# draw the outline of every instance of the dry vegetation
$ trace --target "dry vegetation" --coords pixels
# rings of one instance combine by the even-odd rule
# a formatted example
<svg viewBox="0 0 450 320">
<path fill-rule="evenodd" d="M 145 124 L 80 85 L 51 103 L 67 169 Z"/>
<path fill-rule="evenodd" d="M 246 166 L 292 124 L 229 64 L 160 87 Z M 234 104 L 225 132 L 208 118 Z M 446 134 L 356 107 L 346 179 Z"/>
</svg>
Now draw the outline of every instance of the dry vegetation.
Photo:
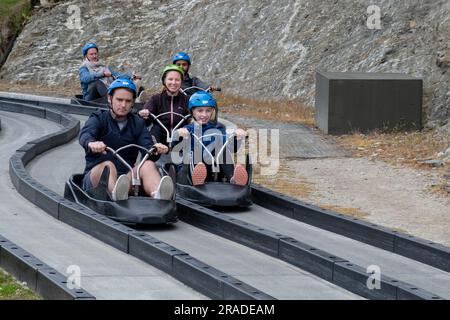
<svg viewBox="0 0 450 320">
<path fill-rule="evenodd" d="M 46 95 L 54 97 L 66 98 L 70 98 L 76 94 L 80 94 L 81 90 L 79 84 L 70 84 L 62 86 L 53 86 L 45 84 L 41 84 L 34 82 L 27 82 L 27 81 L 11 83 L 4 80 L 0 80 L 0 91 L 13 92 L 17 92 L 31 94 Z"/>
<path fill-rule="evenodd" d="M 255 165 L 253 173 L 253 182 L 259 184 L 268 188 L 287 195 L 300 199 L 308 199 L 314 190 L 314 186 L 312 185 L 304 179 L 299 178 L 294 171 L 287 166 L 284 160 L 280 160 L 280 167 L 276 175 L 277 176 L 269 175 L 261 175 L 259 166 Z"/>
<path fill-rule="evenodd" d="M 350 216 L 354 218 L 362 219 L 368 216 L 368 214 L 364 212 L 363 213 L 360 209 L 354 208 L 347 208 L 334 205 L 322 205 L 321 207 L 324 209 L 331 210 L 329 211 L 337 212 Z"/>
<path fill-rule="evenodd" d="M 0 269 L 0 300 L 39 300 L 43 298 L 34 293 L 29 289 L 21 284 L 21 283 L 16 281 L 11 275 L 7 274 L 4 270 Z"/>
<path fill-rule="evenodd" d="M 243 116 L 267 120 L 274 120 L 282 122 L 301 123 L 313 126 L 314 122 L 314 110 L 311 108 L 306 106 L 301 102 L 297 100 L 283 101 L 259 100 L 231 95 L 227 95 L 220 93 L 216 93 L 215 96 L 220 107 L 220 112 L 227 114 Z"/>
<path fill-rule="evenodd" d="M 437 166 L 424 163 L 428 160 L 438 160 L 443 157 L 442 153 L 450 146 L 450 137 L 435 130 L 430 131 L 398 132 L 385 133 L 381 132 L 376 132 L 368 134 L 361 134 L 357 133 L 350 135 L 344 135 L 337 138 L 342 146 L 352 151 L 354 157 L 365 157 L 375 160 L 380 160 L 392 165 L 399 166 L 406 166 L 421 170 L 432 170 L 438 173 L 440 177 L 440 182 L 431 186 L 429 190 L 433 193 L 448 197 L 450 194 L 450 163 L 443 163 Z"/>
</svg>

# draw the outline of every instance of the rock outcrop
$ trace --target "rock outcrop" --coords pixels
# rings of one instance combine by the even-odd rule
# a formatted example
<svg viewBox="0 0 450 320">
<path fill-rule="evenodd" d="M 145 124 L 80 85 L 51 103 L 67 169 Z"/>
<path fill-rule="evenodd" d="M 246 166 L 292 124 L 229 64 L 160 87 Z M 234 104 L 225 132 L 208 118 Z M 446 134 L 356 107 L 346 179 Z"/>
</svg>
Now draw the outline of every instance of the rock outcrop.
<svg viewBox="0 0 450 320">
<path fill-rule="evenodd" d="M 450 118 L 450 0 L 338 0 L 330 1 L 290 0 L 208 1 L 204 0 L 114 1 L 101 0 L 91 1 L 75 0 L 59 3 L 50 10 L 37 14 L 20 35 L 12 52 L 0 73 L 1 77 L 12 81 L 33 80 L 53 84 L 77 81 L 82 45 L 88 41 L 95 41 L 100 47 L 100 54 L 108 63 L 119 69 L 140 70 L 147 86 L 159 86 L 161 69 L 170 61 L 171 54 L 181 50 L 187 51 L 193 59 L 192 74 L 222 87 L 229 93 L 252 97 L 301 99 L 314 106 L 315 71 L 319 69 L 331 71 L 394 72 L 406 73 L 424 79 L 424 105 L 430 125 L 444 122 Z M 368 7 L 375 3 L 380 10 L 381 18 L 377 26 L 376 13 Z M 82 20 L 76 20 L 78 13 Z"/>
</svg>

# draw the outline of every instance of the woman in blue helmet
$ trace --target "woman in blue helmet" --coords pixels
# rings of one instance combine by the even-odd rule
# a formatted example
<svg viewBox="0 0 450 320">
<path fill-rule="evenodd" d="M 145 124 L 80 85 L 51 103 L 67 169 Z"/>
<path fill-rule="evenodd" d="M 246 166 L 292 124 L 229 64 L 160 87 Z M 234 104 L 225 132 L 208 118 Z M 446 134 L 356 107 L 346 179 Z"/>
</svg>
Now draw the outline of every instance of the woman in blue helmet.
<svg viewBox="0 0 450 320">
<path fill-rule="evenodd" d="M 182 68 L 183 68 L 184 72 L 184 77 L 181 88 L 184 89 L 194 86 L 199 87 L 205 90 L 209 88 L 212 92 L 213 91 L 217 90 L 217 87 L 209 86 L 202 81 L 197 77 L 191 77 L 189 74 L 189 69 L 191 64 L 191 60 L 188 54 L 184 52 L 177 52 L 172 58 L 172 63 L 177 65 Z M 190 89 L 185 92 L 186 94 L 191 95 L 199 90 L 197 89 Z"/>
<path fill-rule="evenodd" d="M 104 168 L 108 166 L 110 173 L 108 183 L 108 191 L 113 201 L 127 199 L 130 187 L 131 173 L 126 166 L 110 153 L 105 150 L 107 146 L 115 150 L 128 144 L 136 144 L 148 149 L 153 145 L 148 131 L 143 120 L 131 112 L 137 92 L 136 87 L 130 79 L 126 78 L 114 80 L 108 90 L 109 110 L 100 110 L 92 113 L 80 132 L 79 143 L 85 150 L 86 164 L 82 186 L 87 191 L 98 186 Z M 171 199 L 173 194 L 173 182 L 169 176 L 161 177 L 154 163 L 159 154 L 168 152 L 167 146 L 160 144 L 155 144 L 158 153 L 150 157 L 140 169 L 140 173 L 144 191 L 150 196 L 160 199 Z M 132 168 L 135 164 L 139 151 L 135 148 L 124 149 L 120 154 Z"/>
<path fill-rule="evenodd" d="M 79 73 L 80 83 L 84 100 L 91 101 L 95 100 L 98 102 L 102 102 L 106 103 L 107 89 L 115 79 L 120 77 L 123 78 L 129 78 L 133 80 L 137 80 L 139 76 L 124 74 L 119 74 L 118 72 L 114 72 L 111 68 L 100 62 L 98 54 L 98 46 L 94 43 L 90 42 L 83 46 L 82 51 L 83 57 L 83 61 L 79 69 Z"/>
<path fill-rule="evenodd" d="M 184 139 L 190 139 L 190 155 L 189 164 L 184 163 L 179 169 L 178 176 L 178 181 L 183 184 L 187 184 L 189 175 L 194 186 L 202 185 L 211 178 L 212 174 L 211 165 L 211 159 L 206 158 L 208 153 L 204 151 L 205 146 L 215 157 L 215 154 L 217 145 L 222 146 L 226 141 L 228 137 L 224 126 L 217 122 L 217 104 L 212 95 L 206 92 L 200 91 L 192 95 L 189 100 L 189 108 L 194 122 L 182 128 L 177 130 L 178 135 Z M 248 180 L 248 174 L 244 166 L 240 164 L 234 165 L 227 156 L 225 151 L 221 160 L 220 169 L 230 183 L 236 184 L 242 186 L 247 184 Z M 233 143 L 228 145 L 228 150 L 235 151 L 239 149 L 240 142 L 247 134 L 245 130 L 237 128 L 234 132 L 235 135 Z M 212 136 L 201 138 L 203 146 L 193 137 L 194 133 L 197 137 L 210 135 Z M 195 152 L 196 144 L 200 146 L 201 152 Z M 216 139 L 223 139 L 220 144 L 220 140 L 216 145 Z"/>
</svg>

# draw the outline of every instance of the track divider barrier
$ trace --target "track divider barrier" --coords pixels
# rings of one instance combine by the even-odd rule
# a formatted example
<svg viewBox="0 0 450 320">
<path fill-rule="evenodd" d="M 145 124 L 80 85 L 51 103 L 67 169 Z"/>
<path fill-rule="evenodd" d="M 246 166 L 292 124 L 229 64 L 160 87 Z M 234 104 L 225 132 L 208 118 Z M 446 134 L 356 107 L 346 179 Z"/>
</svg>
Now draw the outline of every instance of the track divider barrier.
<svg viewBox="0 0 450 320">
<path fill-rule="evenodd" d="M 20 148 L 11 156 L 9 164 L 9 172 L 12 183 L 20 194 L 55 218 L 72 226 L 120 250 L 136 257 L 156 267 L 196 290 L 213 299 L 242 299 L 273 300 L 273 297 L 227 274 L 192 257 L 187 253 L 154 238 L 146 235 L 97 213 L 90 209 L 67 200 L 53 191 L 48 189 L 30 176 L 25 167 L 36 156 L 50 149 L 68 142 L 77 136 L 80 128 L 80 122 L 67 113 L 88 115 L 96 109 L 84 106 L 68 105 L 46 102 L 30 103 L 30 101 L 12 101 L 8 99 L 0 98 L 0 110 L 26 114 L 46 119 L 60 124 L 63 128 L 59 131 L 34 140 L 27 143 Z M 62 110 L 54 110 L 61 106 Z"/>
</svg>

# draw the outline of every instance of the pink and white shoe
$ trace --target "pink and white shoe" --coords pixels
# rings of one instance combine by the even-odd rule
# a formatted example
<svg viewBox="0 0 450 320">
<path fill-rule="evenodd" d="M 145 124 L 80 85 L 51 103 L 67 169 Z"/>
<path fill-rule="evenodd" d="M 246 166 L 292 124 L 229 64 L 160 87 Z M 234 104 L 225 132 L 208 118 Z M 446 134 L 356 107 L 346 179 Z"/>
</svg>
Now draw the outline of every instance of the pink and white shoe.
<svg viewBox="0 0 450 320">
<path fill-rule="evenodd" d="M 204 184 L 207 176 L 207 169 L 205 164 L 201 162 L 196 165 L 195 166 L 192 172 L 191 176 L 192 180 L 192 184 L 195 186 Z"/>
<path fill-rule="evenodd" d="M 248 181 L 248 174 L 246 170 L 243 165 L 239 164 L 235 166 L 233 177 L 230 179 L 230 183 L 242 186 L 246 185 Z"/>
</svg>

